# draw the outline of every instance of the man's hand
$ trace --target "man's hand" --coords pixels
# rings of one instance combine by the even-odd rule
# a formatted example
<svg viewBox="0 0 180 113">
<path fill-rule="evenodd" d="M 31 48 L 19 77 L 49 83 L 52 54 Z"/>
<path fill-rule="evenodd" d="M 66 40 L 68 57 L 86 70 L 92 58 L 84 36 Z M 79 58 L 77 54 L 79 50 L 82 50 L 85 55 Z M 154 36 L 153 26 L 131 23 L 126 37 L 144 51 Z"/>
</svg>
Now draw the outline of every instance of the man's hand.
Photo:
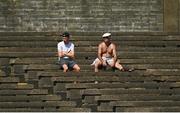
<svg viewBox="0 0 180 113">
<path fill-rule="evenodd" d="M 103 66 L 107 66 L 107 65 L 106 61 L 103 60 L 102 64 Z"/>
<path fill-rule="evenodd" d="M 64 52 L 64 56 L 68 56 L 68 52 L 69 53 L 72 51 L 70 50 L 66 52 Z"/>
</svg>

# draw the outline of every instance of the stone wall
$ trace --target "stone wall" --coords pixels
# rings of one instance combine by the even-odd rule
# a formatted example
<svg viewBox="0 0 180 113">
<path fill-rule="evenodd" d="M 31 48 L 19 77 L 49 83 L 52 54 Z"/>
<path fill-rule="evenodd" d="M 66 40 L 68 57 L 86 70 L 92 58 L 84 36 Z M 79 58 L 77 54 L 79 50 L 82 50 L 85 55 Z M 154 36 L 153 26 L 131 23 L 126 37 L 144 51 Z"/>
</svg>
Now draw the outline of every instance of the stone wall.
<svg viewBox="0 0 180 113">
<path fill-rule="evenodd" d="M 83 32 L 92 31 L 107 31 L 120 32 L 118 31 L 125 32 L 144 32 L 159 31 L 163 31 L 163 0 L 0 0 L 0 31 L 66 31 L 64 30 L 73 31 L 85 31 Z"/>
</svg>

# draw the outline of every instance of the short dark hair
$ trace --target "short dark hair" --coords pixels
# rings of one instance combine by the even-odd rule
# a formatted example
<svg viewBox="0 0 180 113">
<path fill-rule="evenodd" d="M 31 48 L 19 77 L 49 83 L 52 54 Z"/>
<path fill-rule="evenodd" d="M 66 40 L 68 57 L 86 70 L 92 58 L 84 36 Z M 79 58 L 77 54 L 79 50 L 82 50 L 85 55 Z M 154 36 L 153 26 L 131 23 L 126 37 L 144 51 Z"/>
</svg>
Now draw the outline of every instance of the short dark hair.
<svg viewBox="0 0 180 113">
<path fill-rule="evenodd" d="M 70 37 L 70 33 L 69 32 L 65 32 L 60 36 L 65 37 Z"/>
</svg>

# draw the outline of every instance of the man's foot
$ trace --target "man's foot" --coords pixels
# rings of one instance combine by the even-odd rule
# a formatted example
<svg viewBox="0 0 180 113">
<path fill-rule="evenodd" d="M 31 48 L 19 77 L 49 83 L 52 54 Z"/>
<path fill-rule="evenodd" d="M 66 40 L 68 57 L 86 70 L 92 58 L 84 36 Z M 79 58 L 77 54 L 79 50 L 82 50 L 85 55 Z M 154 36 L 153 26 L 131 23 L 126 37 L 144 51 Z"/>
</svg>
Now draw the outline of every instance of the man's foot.
<svg viewBox="0 0 180 113">
<path fill-rule="evenodd" d="M 125 72 L 129 71 L 127 72 L 131 72 L 135 70 L 134 68 L 122 68 L 121 71 Z"/>
<path fill-rule="evenodd" d="M 131 68 L 127 71 L 131 72 L 135 70 L 134 68 Z"/>
<path fill-rule="evenodd" d="M 98 84 L 98 81 L 95 81 L 94 84 Z"/>
</svg>

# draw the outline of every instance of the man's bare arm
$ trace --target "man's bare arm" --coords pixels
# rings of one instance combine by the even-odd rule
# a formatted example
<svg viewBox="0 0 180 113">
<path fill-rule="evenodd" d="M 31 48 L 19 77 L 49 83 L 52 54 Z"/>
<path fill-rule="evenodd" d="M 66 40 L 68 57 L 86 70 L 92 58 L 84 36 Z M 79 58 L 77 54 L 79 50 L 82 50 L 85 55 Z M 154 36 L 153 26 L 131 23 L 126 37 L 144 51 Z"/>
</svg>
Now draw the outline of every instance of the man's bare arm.
<svg viewBox="0 0 180 113">
<path fill-rule="evenodd" d="M 114 55 L 113 59 L 114 57 L 114 62 L 118 61 L 117 60 L 117 57 L 116 46 L 117 45 L 113 44 L 113 57 Z"/>
<path fill-rule="evenodd" d="M 103 63 L 102 54 L 102 48 L 101 50 L 102 46 L 103 45 L 99 44 L 98 49 L 98 58 L 101 62 L 102 63 Z"/>
<path fill-rule="evenodd" d="M 65 56 L 69 57 L 74 58 L 74 51 L 62 52 L 64 51 L 58 51 L 58 56 L 61 57 L 65 57 Z"/>
<path fill-rule="evenodd" d="M 74 51 L 73 51 L 69 50 L 71 51 L 65 52 L 65 56 L 67 56 L 73 58 L 74 58 Z"/>
<path fill-rule="evenodd" d="M 59 57 L 63 57 L 64 55 L 62 51 L 58 51 L 58 55 Z"/>
</svg>

